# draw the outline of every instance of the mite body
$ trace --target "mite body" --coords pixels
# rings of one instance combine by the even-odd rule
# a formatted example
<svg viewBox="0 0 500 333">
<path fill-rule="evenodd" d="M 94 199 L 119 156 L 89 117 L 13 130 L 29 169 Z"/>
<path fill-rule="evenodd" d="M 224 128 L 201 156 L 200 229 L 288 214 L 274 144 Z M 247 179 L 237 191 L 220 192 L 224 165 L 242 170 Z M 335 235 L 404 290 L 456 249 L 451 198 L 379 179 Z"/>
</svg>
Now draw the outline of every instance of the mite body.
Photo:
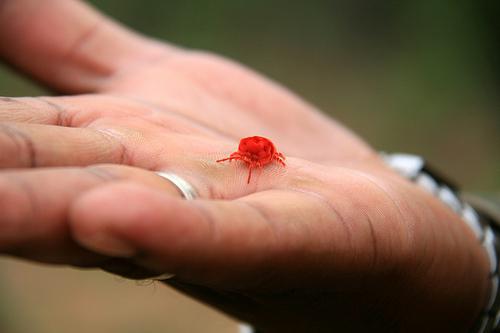
<svg viewBox="0 0 500 333">
<path fill-rule="evenodd" d="M 228 157 L 223 159 L 217 160 L 217 162 L 222 162 L 226 161 L 239 160 L 243 161 L 249 168 L 247 183 L 250 183 L 252 169 L 256 168 L 260 168 L 274 161 L 277 162 L 283 166 L 287 166 L 284 161 L 285 159 L 284 155 L 278 152 L 272 142 L 266 138 L 258 136 L 253 136 L 241 139 L 238 147 L 238 151 L 234 152 Z"/>
</svg>

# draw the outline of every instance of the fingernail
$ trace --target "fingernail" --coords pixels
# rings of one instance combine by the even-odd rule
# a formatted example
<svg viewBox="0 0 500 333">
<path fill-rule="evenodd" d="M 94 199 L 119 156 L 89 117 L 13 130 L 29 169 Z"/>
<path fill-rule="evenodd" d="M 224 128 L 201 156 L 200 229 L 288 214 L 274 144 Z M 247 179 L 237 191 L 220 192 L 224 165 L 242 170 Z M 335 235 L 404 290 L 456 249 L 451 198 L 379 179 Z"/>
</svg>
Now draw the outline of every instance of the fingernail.
<svg viewBox="0 0 500 333">
<path fill-rule="evenodd" d="M 134 247 L 127 242 L 123 240 L 119 239 L 108 234 L 101 233 L 97 233 L 90 236 L 88 236 L 84 239 L 79 240 L 87 247 L 102 254 L 118 257 L 131 257 L 135 255 L 137 251 Z"/>
<path fill-rule="evenodd" d="M 144 267 L 145 267 L 153 272 L 159 272 L 145 279 L 152 280 L 167 280 L 172 278 L 176 275 L 171 273 L 164 271 L 164 265 L 159 264 L 156 260 L 139 255 L 134 258 L 134 262 Z"/>
<path fill-rule="evenodd" d="M 176 275 L 175 274 L 169 273 L 162 273 L 162 274 L 155 276 L 153 276 L 146 279 L 149 280 L 159 280 L 157 281 L 167 280 L 172 278 Z"/>
</svg>

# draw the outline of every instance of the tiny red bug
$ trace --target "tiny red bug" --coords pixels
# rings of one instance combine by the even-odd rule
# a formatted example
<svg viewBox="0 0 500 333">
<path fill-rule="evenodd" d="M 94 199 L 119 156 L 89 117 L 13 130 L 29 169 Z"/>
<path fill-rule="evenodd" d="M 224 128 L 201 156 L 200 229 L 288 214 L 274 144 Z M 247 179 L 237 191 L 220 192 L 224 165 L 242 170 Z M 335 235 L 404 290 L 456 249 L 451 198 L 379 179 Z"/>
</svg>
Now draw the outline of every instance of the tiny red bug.
<svg viewBox="0 0 500 333">
<path fill-rule="evenodd" d="M 233 152 L 228 158 L 220 159 L 215 162 L 219 162 L 237 160 L 241 160 L 246 163 L 249 169 L 247 183 L 250 183 L 252 169 L 257 167 L 260 168 L 274 161 L 279 162 L 282 166 L 286 166 L 285 161 L 284 163 L 285 158 L 283 154 L 278 152 L 277 151 L 274 145 L 269 139 L 258 136 L 251 136 L 253 137 L 242 138 L 240 141 L 237 152 Z"/>
</svg>

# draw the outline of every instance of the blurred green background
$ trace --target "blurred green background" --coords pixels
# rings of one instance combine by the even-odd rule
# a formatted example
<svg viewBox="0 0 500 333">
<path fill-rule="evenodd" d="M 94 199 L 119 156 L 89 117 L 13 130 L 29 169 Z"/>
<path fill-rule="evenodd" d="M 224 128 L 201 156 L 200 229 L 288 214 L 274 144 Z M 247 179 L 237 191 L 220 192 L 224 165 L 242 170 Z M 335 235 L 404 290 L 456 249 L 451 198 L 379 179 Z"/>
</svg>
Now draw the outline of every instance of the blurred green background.
<svg viewBox="0 0 500 333">
<path fill-rule="evenodd" d="M 386 0 L 276 1 L 213 0 L 209 1 L 95 0 L 90 2 L 109 15 L 143 33 L 187 47 L 206 49 L 235 59 L 282 83 L 358 133 L 378 150 L 412 152 L 426 156 L 430 161 L 470 192 L 500 193 L 500 45 L 499 2 L 494 0 L 448 0 L 390 1 Z M 3 259 L 0 263 L 0 332 L 199 332 L 233 332 L 235 326 L 230 320 L 159 286 L 139 286 L 129 282 L 117 283 L 116 278 L 100 273 L 80 273 L 65 269 L 48 269 Z M 49 94 L 49 92 L 3 66 L 0 70 L 0 95 L 15 96 Z"/>
</svg>

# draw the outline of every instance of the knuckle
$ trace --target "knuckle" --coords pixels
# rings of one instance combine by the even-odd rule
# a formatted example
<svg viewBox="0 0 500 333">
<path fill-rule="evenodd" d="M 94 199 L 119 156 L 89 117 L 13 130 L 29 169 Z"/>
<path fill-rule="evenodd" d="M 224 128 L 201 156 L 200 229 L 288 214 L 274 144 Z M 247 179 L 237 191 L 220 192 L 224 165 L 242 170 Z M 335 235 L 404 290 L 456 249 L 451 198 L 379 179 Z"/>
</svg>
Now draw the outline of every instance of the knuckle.
<svg viewBox="0 0 500 333">
<path fill-rule="evenodd" d="M 24 121 L 28 118 L 32 117 L 26 117 L 24 110 L 32 108 L 30 101 L 35 99 L 34 98 L 24 97 L 18 97 L 14 98 L 10 97 L 0 97 L 0 121 Z"/>
<path fill-rule="evenodd" d="M 122 136 L 112 132 L 108 130 L 96 130 L 101 135 L 103 139 L 107 141 L 111 147 L 113 147 L 112 151 L 113 153 L 113 159 L 114 163 L 122 165 L 133 165 L 132 157 L 130 149 L 126 145 L 123 141 Z"/>
<path fill-rule="evenodd" d="M 37 167 L 37 151 L 35 143 L 29 135 L 25 133 L 14 125 L 2 123 L 4 124 L 0 124 L 0 149 L 2 153 L 0 156 L 0 167 Z"/>
<path fill-rule="evenodd" d="M 14 98 L 10 97 L 0 97 L 0 121 L 11 122 L 36 123 L 50 124 L 68 127 L 72 125 L 72 114 L 68 112 L 66 108 L 55 98 L 49 97 L 18 97 Z"/>
<path fill-rule="evenodd" d="M 66 107 L 53 98 L 47 97 L 38 97 L 37 99 L 44 104 L 44 108 L 50 113 L 51 123 L 57 126 L 70 127 L 73 125 L 73 114 L 68 111 Z"/>
</svg>

